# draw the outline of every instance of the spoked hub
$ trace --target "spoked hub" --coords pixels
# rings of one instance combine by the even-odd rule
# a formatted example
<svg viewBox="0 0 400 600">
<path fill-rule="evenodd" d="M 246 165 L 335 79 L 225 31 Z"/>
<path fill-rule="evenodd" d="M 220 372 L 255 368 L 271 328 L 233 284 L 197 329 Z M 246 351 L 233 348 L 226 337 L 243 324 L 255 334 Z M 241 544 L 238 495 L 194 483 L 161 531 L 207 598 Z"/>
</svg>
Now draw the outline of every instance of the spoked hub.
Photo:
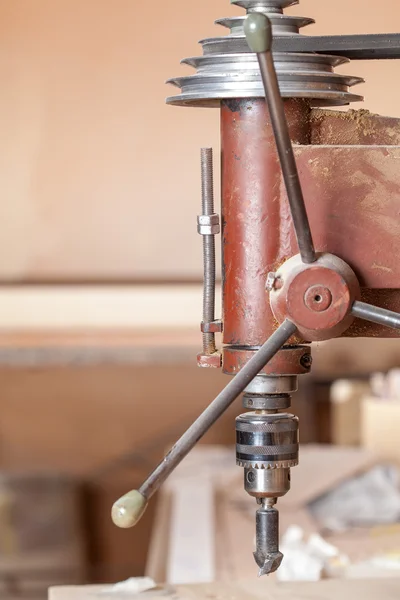
<svg viewBox="0 0 400 600">
<path fill-rule="evenodd" d="M 278 322 L 282 322 L 286 319 L 290 319 L 296 326 L 299 332 L 306 341 L 318 341 L 327 340 L 342 334 L 350 327 L 354 318 L 351 312 L 354 302 L 360 298 L 360 287 L 356 276 L 352 269 L 342 260 L 336 256 L 326 253 L 317 255 L 316 260 L 311 264 L 304 263 L 299 255 L 292 257 L 274 274 L 274 280 L 270 294 L 270 301 L 273 312 Z"/>
</svg>

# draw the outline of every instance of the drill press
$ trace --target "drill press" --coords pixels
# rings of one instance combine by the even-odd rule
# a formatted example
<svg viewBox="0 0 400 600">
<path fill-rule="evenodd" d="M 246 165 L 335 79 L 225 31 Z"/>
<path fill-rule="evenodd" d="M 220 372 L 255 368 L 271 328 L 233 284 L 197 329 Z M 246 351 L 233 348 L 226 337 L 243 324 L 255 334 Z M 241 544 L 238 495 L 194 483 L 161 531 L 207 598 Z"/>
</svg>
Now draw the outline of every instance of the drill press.
<svg viewBox="0 0 400 600">
<path fill-rule="evenodd" d="M 180 88 L 180 93 L 167 99 L 169 105 L 219 107 L 221 119 L 221 193 L 223 270 L 223 320 L 215 319 L 215 237 L 220 231 L 219 215 L 214 212 L 212 160 L 212 149 L 201 150 L 202 213 L 198 218 L 198 232 L 202 235 L 204 255 L 203 351 L 197 356 L 200 367 L 221 368 L 232 378 L 228 384 L 177 442 L 139 489 L 129 492 L 114 504 L 111 517 L 119 527 L 131 527 L 140 519 L 151 496 L 209 428 L 242 392 L 244 408 L 251 410 L 236 418 L 236 460 L 244 469 L 244 489 L 257 500 L 255 558 L 260 575 L 274 572 L 280 564 L 277 500 L 290 490 L 290 469 L 298 463 L 299 442 L 297 417 L 287 412 L 300 375 L 311 371 L 310 342 L 339 337 L 395 337 L 400 327 L 400 262 L 396 251 L 399 233 L 400 177 L 397 166 L 400 155 L 400 126 L 392 128 L 380 117 L 359 112 L 344 120 L 340 112 L 318 111 L 314 107 L 339 106 L 363 99 L 349 90 L 362 79 L 334 72 L 336 67 L 351 59 L 398 58 L 400 46 L 399 35 L 307 37 L 298 32 L 314 20 L 284 15 L 282 10 L 298 0 L 231 0 L 246 10 L 247 16 L 221 19 L 216 22 L 231 30 L 226 36 L 202 40 L 203 56 L 183 60 L 196 69 L 196 74 L 173 79 L 168 82 Z M 219 332 L 223 332 L 223 348 L 217 351 L 214 334 Z M 354 121 L 365 124 L 354 129 Z"/>
</svg>

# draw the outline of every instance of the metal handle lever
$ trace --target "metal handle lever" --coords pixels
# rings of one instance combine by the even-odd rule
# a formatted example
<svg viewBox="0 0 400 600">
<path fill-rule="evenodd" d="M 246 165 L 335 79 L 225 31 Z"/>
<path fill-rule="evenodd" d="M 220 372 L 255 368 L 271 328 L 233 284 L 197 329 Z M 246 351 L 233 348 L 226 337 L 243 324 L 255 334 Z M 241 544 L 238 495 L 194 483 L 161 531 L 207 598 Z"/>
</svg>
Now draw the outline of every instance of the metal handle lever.
<svg viewBox="0 0 400 600">
<path fill-rule="evenodd" d="M 247 41 L 251 51 L 256 53 L 259 65 L 277 148 L 293 221 L 295 231 L 301 257 L 304 263 L 313 263 L 316 259 L 316 255 L 297 168 L 285 114 L 284 105 L 280 93 L 278 80 L 275 68 L 271 49 L 272 45 L 272 27 L 269 19 L 263 13 L 250 13 L 245 20 L 244 29 Z"/>
<path fill-rule="evenodd" d="M 400 329 L 400 314 L 362 302 L 356 300 L 352 307 L 352 313 L 355 317 L 381 325 L 394 329 Z"/>
<path fill-rule="evenodd" d="M 149 499 L 159 488 L 165 480 L 195 445 L 243 391 L 247 386 L 297 330 L 296 326 L 290 321 L 286 319 L 280 326 L 239 372 L 210 404 L 182 436 L 138 490 L 132 490 L 120 498 L 112 507 L 112 519 L 117 526 L 124 528 L 129 528 L 135 525 L 144 513 Z"/>
</svg>

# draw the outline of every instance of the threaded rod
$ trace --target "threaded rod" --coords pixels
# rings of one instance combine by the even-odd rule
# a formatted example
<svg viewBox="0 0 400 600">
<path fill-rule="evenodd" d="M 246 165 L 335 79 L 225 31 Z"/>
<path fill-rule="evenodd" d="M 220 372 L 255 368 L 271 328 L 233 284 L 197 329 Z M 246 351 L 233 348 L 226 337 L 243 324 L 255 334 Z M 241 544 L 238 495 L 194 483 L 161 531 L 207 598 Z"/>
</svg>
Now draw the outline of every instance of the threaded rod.
<svg viewBox="0 0 400 600">
<path fill-rule="evenodd" d="M 211 234 L 209 235 L 203 235 L 203 267 L 204 271 L 203 282 L 203 323 L 210 323 L 214 321 L 215 317 L 215 280 L 216 276 L 215 257 L 215 236 Z M 212 148 L 201 148 L 201 186 L 202 208 L 202 215 L 209 216 L 214 214 L 213 175 L 213 155 Z M 205 355 L 210 355 L 216 352 L 215 337 L 215 333 L 203 333 L 203 351 Z"/>
</svg>

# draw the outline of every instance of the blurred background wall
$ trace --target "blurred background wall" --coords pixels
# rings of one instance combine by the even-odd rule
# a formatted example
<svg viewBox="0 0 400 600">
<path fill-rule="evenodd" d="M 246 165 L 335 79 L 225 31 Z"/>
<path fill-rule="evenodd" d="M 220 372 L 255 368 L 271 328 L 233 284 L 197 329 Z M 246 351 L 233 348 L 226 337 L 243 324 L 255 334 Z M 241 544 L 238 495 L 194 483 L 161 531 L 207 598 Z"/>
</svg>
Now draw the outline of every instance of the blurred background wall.
<svg viewBox="0 0 400 600">
<path fill-rule="evenodd" d="M 0 175 L 2 195 L 0 213 L 0 469 L 21 473 L 54 473 L 70 476 L 89 487 L 85 505 L 91 580 L 114 580 L 143 572 L 152 519 L 151 510 L 138 530 L 117 531 L 108 520 L 111 503 L 118 495 L 137 484 L 165 448 L 227 381 L 220 373 L 198 370 L 194 360 L 200 345 L 201 277 L 201 244 L 195 225 L 200 202 L 199 147 L 213 146 L 218 167 L 218 110 L 167 108 L 164 96 L 174 93 L 163 81 L 184 72 L 179 59 L 200 53 L 196 40 L 217 34 L 214 18 L 242 13 L 224 0 L 152 2 L 151 6 L 131 0 L 0 0 Z M 304 0 L 290 12 L 316 18 L 317 24 L 308 33 L 366 33 L 400 31 L 400 4 L 393 0 L 369 4 L 362 0 L 344 1 Z M 334 375 L 399 365 L 394 342 L 372 341 L 344 350 L 340 341 L 320 348 L 316 368 L 322 391 Z M 365 77 L 365 109 L 400 117 L 400 87 L 398 83 L 398 62 L 352 63 L 345 70 Z M 294 409 L 304 417 L 303 441 L 327 441 L 324 393 L 313 405 L 306 382 Z M 233 443 L 233 416 L 239 412 L 236 405 L 205 440 L 217 443 Z"/>
<path fill-rule="evenodd" d="M 178 65 L 181 58 L 199 54 L 198 40 L 225 30 L 212 24 L 216 18 L 242 12 L 225 0 L 152 2 L 151 9 L 131 0 L 0 0 L 0 69 L 2 76 L 0 102 L 0 175 L 2 183 L 0 254 L 0 279 L 11 281 L 78 280 L 198 279 L 201 275 L 200 244 L 194 230 L 199 201 L 199 147 L 209 145 L 218 150 L 218 110 L 186 109 L 165 106 L 164 98 L 175 90 L 164 81 L 191 69 Z M 335 1 L 304 0 L 290 12 L 314 17 L 318 23 L 306 31 L 312 34 L 393 32 L 400 19 L 400 4 L 392 0 L 366 4 L 364 0 Z M 393 116 L 399 116 L 398 63 L 352 63 L 345 70 L 368 79 L 358 93 L 366 93 L 365 108 Z"/>
</svg>

